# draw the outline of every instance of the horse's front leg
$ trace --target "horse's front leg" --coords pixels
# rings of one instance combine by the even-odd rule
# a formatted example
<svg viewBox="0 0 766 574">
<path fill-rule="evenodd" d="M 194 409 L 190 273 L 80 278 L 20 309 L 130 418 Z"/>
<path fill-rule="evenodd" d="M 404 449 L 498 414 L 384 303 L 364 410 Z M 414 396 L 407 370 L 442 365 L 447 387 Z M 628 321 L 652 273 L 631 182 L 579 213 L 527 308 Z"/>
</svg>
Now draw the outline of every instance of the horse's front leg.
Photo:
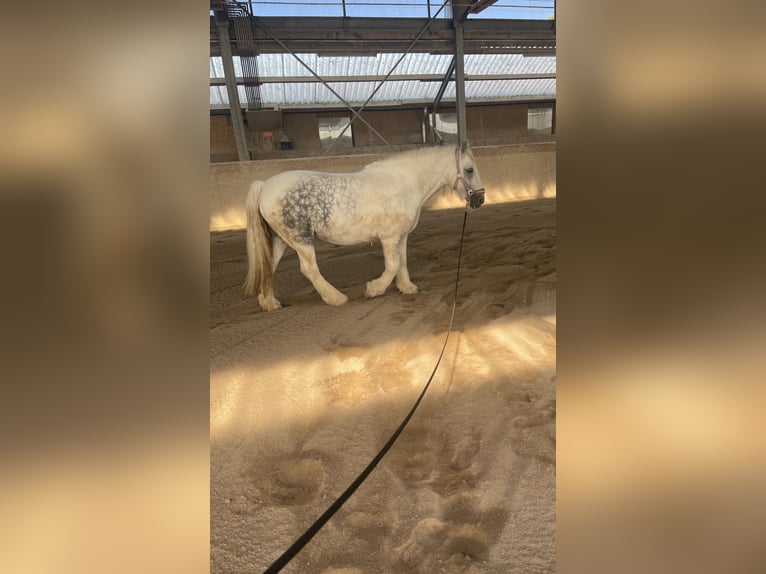
<svg viewBox="0 0 766 574">
<path fill-rule="evenodd" d="M 384 271 L 380 277 L 367 283 L 366 288 L 365 296 L 369 298 L 378 296 L 384 293 L 400 270 L 401 240 L 399 236 L 391 237 L 381 238 L 385 263 L 385 267 Z"/>
<path fill-rule="evenodd" d="M 397 276 L 397 287 L 402 294 L 413 294 L 418 292 L 417 286 L 411 282 L 408 270 L 407 261 L 407 239 L 408 235 L 404 235 L 401 240 L 400 245 L 400 261 L 399 270 Z"/>
</svg>

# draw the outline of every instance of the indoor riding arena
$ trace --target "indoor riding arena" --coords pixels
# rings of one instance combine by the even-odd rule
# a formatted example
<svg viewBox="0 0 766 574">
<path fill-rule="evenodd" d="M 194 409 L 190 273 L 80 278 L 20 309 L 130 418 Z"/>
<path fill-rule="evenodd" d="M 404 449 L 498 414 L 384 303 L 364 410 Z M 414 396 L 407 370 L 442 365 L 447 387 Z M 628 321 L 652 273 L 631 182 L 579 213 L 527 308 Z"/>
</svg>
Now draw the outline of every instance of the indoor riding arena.
<svg viewBox="0 0 766 574">
<path fill-rule="evenodd" d="M 555 571 L 556 379 L 556 106 L 555 3 L 543 1 L 525 9 L 479 0 L 458 4 L 422 1 L 406 6 L 305 3 L 299 13 L 282 3 L 211 3 L 210 214 L 210 507 L 211 571 L 215 574 L 279 571 L 275 563 L 334 502 L 376 456 L 409 413 L 443 354 L 426 394 L 406 426 L 371 473 L 303 547 L 284 560 L 284 572 L 328 574 L 405 573 L 551 573 Z M 380 297 L 365 297 L 365 285 L 382 274 L 385 264 L 380 241 L 340 246 L 316 240 L 316 260 L 323 278 L 349 298 L 345 305 L 327 305 L 302 271 L 296 251 L 288 247 L 273 276 L 274 293 L 283 308 L 263 312 L 257 297 L 242 292 L 248 269 L 246 199 L 251 182 L 293 170 L 350 174 L 378 160 L 433 145 L 458 149 L 467 142 L 485 191 L 485 203 L 468 210 L 457 181 L 441 188 L 426 202 L 406 245 L 406 262 L 417 293 L 401 294 L 394 281 Z"/>
</svg>

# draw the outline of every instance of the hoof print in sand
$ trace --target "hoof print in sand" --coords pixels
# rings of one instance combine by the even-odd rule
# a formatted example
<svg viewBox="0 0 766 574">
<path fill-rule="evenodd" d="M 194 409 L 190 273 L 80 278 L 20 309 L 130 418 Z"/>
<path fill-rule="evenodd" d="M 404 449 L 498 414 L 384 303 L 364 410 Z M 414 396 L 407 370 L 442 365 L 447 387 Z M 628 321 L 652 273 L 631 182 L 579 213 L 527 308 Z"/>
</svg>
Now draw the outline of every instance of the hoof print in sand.
<svg viewBox="0 0 766 574">
<path fill-rule="evenodd" d="M 408 540 L 399 548 L 396 551 L 400 565 L 409 568 L 416 568 L 424 558 L 429 556 L 442 544 L 446 525 L 433 517 L 419 521 L 412 531 Z"/>
<path fill-rule="evenodd" d="M 477 561 L 485 561 L 489 559 L 489 546 L 484 533 L 476 527 L 471 525 L 463 525 L 451 533 L 449 535 L 445 548 L 450 555 L 455 555 Z"/>
<path fill-rule="evenodd" d="M 463 438 L 457 445 L 455 451 L 450 463 L 450 468 L 453 470 L 462 470 L 466 469 L 472 464 L 472 460 L 479 451 L 481 443 L 479 437 L 475 436 Z"/>
<path fill-rule="evenodd" d="M 326 475 L 323 464 L 319 460 L 308 458 L 306 459 L 290 459 L 278 462 L 266 482 L 265 489 L 268 495 L 273 502 L 284 505 L 297 505 L 307 503 L 314 499 L 325 483 Z"/>
</svg>

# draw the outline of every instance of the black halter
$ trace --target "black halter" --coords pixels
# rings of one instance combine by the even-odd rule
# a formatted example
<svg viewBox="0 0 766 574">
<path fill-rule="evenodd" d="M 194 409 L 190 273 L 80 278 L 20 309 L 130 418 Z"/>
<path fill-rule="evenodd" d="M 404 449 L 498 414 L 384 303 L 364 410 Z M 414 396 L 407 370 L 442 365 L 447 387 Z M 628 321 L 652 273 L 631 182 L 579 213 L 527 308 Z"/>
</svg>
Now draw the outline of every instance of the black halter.
<svg viewBox="0 0 766 574">
<path fill-rule="evenodd" d="M 455 155 L 457 174 L 453 186 L 453 190 L 457 189 L 458 182 L 462 182 L 466 193 L 465 200 L 469 202 L 472 196 L 480 194 L 482 195 L 486 192 L 484 188 L 474 189 L 470 186 L 463 176 L 460 164 L 460 149 L 458 146 L 455 151 Z"/>
</svg>

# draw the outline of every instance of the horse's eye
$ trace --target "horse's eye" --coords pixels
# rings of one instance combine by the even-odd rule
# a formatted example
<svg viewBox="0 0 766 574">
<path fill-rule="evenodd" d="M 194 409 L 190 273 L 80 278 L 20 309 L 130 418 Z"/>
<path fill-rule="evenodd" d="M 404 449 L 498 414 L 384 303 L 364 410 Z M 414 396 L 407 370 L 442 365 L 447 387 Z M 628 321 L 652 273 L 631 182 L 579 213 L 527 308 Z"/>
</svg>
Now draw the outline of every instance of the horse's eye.
<svg viewBox="0 0 766 574">
<path fill-rule="evenodd" d="M 468 174 L 472 174 L 474 172 L 474 168 L 473 167 L 469 167 L 465 170 Z"/>
</svg>

